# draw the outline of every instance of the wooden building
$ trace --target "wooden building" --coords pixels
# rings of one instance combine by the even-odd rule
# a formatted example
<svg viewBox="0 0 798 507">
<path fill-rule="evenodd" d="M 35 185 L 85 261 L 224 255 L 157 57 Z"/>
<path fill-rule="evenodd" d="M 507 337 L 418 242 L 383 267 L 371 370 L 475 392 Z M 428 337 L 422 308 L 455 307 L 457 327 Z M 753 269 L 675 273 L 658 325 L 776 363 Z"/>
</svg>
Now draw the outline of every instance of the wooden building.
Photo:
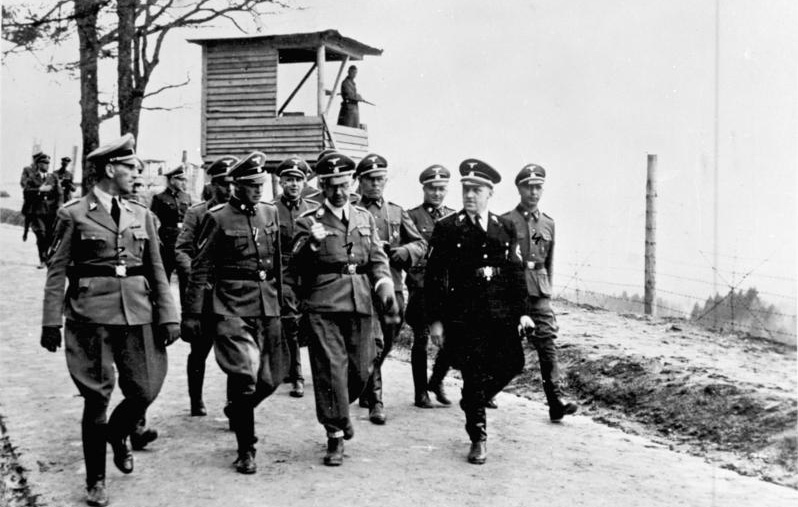
<svg viewBox="0 0 798 507">
<path fill-rule="evenodd" d="M 264 152 L 273 164 L 293 155 L 298 155 L 314 163 L 319 152 L 326 148 L 333 148 L 359 161 L 369 151 L 367 130 L 336 125 L 336 120 L 327 118 L 348 64 L 367 55 L 379 56 L 382 51 L 342 35 L 333 29 L 320 32 L 229 38 L 188 39 L 202 47 L 202 104 L 201 147 L 203 159 L 208 160 L 224 155 L 241 156 L 255 150 Z M 310 63 L 310 68 L 284 103 L 277 105 L 278 71 L 281 65 Z M 316 87 L 316 110 L 311 113 L 288 113 L 287 108 L 300 89 L 315 74 Z M 341 62 L 332 86 L 326 89 L 324 62 Z"/>
</svg>

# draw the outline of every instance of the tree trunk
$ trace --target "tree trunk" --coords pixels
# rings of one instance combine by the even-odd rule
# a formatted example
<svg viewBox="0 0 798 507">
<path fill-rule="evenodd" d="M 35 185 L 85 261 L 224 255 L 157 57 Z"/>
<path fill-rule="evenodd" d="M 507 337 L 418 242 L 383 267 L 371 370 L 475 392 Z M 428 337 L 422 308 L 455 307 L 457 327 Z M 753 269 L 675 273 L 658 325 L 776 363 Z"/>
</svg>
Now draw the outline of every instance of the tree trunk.
<svg viewBox="0 0 798 507">
<path fill-rule="evenodd" d="M 82 157 L 83 176 L 82 181 L 82 191 L 84 195 L 92 188 L 96 180 L 95 170 L 86 160 L 87 155 L 99 146 L 98 82 L 98 74 L 97 69 L 99 46 L 97 30 L 97 17 L 103 0 L 75 0 L 75 11 L 79 41 L 80 60 L 81 108 L 81 126 L 83 146 Z"/>
<path fill-rule="evenodd" d="M 138 130 L 140 102 L 135 100 L 133 58 L 133 41 L 136 29 L 135 20 L 135 11 L 138 0 L 117 0 L 118 32 L 118 49 L 117 70 L 118 92 L 118 105 L 120 121 L 120 134 L 132 133 L 134 138 L 138 138 Z"/>
</svg>

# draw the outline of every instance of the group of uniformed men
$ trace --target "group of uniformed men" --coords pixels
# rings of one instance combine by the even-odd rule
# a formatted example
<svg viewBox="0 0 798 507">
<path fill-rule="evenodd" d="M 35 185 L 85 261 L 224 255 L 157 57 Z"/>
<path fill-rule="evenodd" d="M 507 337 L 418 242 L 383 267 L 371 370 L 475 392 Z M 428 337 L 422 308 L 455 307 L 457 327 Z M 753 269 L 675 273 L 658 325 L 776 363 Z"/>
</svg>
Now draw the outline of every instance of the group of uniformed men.
<svg viewBox="0 0 798 507">
<path fill-rule="evenodd" d="M 313 169 L 300 157 L 290 157 L 275 169 L 284 193 L 271 203 L 262 202 L 263 185 L 268 177 L 265 155 L 257 151 L 242 159 L 223 157 L 210 164 L 208 200 L 191 208 L 180 168 L 168 174 L 169 188 L 153 198 L 152 210 L 129 197 L 139 164 L 132 136 L 127 135 L 92 152 L 88 158 L 97 170 L 98 182 L 91 192 L 60 207 L 48 264 L 41 345 L 52 352 L 60 346 L 62 325 L 68 370 L 84 398 L 82 433 L 89 505 L 106 505 L 105 464 L 106 442 L 111 444 L 114 464 L 125 474 L 133 471 L 133 459 L 128 440 L 139 434 L 139 449 L 158 435 L 142 429 L 146 410 L 160 390 L 166 373 L 166 347 L 180 336 L 191 344 L 187 367 L 191 415 L 206 416 L 202 393 L 206 358 L 213 347 L 217 362 L 227 376 L 227 403 L 224 409 L 237 441 L 236 471 L 256 473 L 254 408 L 286 381 L 291 383 L 290 396 L 305 395 L 299 352 L 301 343 L 308 344 L 317 418 L 328 434 L 324 465 L 342 465 L 345 441 L 355 436 L 349 406 L 358 398 L 374 424 L 386 423 L 381 368 L 405 319 L 413 327 L 412 366 L 416 407 L 432 408 L 428 392 L 448 406 L 442 380 L 450 366 L 463 372 L 461 405 L 471 443 L 467 461 L 478 465 L 486 461 L 486 406 L 524 367 L 523 336 L 538 350 L 551 422 L 557 422 L 578 408 L 561 397 L 555 342 L 557 325 L 550 303 L 555 223 L 537 208 L 546 174 L 538 164 L 525 165 L 515 180 L 522 202 L 502 217 L 488 211 L 488 202 L 502 176 L 491 166 L 474 158 L 460 164 L 464 208 L 458 212 L 444 206 L 451 172 L 437 164 L 420 173 L 425 203 L 407 212 L 383 197 L 390 167 L 384 156 L 369 154 L 358 163 L 330 149 L 320 154 Z M 106 414 L 114 379 L 114 364 L 124 398 L 108 418 Z M 182 317 L 168 287 L 172 268 L 179 273 Z M 441 345 L 429 381 L 427 375 L 427 341 Z M 354 177 L 359 183 L 360 196 L 351 192 Z M 307 183 L 311 177 L 319 178 L 318 191 Z M 403 280 L 410 300 L 405 306 Z"/>
</svg>

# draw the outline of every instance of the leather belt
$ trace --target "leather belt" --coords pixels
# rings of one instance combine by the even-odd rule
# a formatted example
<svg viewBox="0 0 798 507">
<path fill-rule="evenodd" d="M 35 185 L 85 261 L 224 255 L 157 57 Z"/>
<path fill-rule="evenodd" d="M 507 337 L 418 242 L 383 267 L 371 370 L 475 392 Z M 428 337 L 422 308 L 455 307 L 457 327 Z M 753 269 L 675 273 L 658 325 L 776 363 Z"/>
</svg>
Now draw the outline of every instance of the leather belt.
<svg viewBox="0 0 798 507">
<path fill-rule="evenodd" d="M 315 272 L 318 274 L 343 274 L 347 275 L 364 274 L 368 272 L 368 269 L 366 265 L 361 265 L 346 263 L 347 264 L 325 266 Z"/>
<path fill-rule="evenodd" d="M 497 267 L 489 266 L 484 266 L 475 270 L 475 275 L 488 281 L 489 281 L 493 278 L 501 274 L 501 268 Z"/>
<path fill-rule="evenodd" d="M 526 264 L 527 269 L 532 270 L 536 270 L 543 269 L 545 268 L 545 264 L 540 262 L 527 261 Z"/>
<path fill-rule="evenodd" d="M 144 265 L 128 266 L 122 264 L 113 266 L 103 265 L 94 265 L 80 264 L 67 267 L 68 276 L 72 278 L 107 277 L 117 277 L 121 278 L 135 276 L 144 276 L 148 273 Z"/>
<path fill-rule="evenodd" d="M 216 276 L 218 279 L 231 280 L 267 281 L 274 278 L 274 274 L 272 270 L 257 270 L 241 268 L 218 268 L 216 271 Z"/>
</svg>

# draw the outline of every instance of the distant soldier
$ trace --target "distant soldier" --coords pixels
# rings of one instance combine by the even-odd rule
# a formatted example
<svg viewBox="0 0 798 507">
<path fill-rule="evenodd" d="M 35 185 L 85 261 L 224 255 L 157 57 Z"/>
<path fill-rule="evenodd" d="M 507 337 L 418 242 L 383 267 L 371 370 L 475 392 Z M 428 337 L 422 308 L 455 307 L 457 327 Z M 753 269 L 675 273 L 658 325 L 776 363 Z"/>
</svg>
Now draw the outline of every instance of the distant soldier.
<svg viewBox="0 0 798 507">
<path fill-rule="evenodd" d="M 517 207 L 502 216 L 513 222 L 518 233 L 520 249 L 524 263 L 524 272 L 527 292 L 525 313 L 531 317 L 535 324 L 535 331 L 528 336 L 528 341 L 537 349 L 544 392 L 548 403 L 551 422 L 560 422 L 565 415 L 574 414 L 578 408 L 576 404 L 563 400 L 557 354 L 557 348 L 554 341 L 557 337 L 558 326 L 550 301 L 553 283 L 554 222 L 552 218 L 540 211 L 538 205 L 542 196 L 546 173 L 544 168 L 535 164 L 527 164 L 518 174 L 515 181 L 520 197 L 520 202 Z"/>
<path fill-rule="evenodd" d="M 182 328 L 193 336 L 201 334 L 202 313 L 213 314 L 215 322 L 214 350 L 218 364 L 227 375 L 229 403 L 227 412 L 236 435 L 238 456 L 234 464 L 238 473 L 251 474 L 257 472 L 254 409 L 279 387 L 288 369 L 288 350 L 282 337 L 280 324 L 282 289 L 281 256 L 279 222 L 276 208 L 271 204 L 260 202 L 267 174 L 263 167 L 266 157 L 263 153 L 254 152 L 233 166 L 228 173 L 234 179 L 234 194 L 226 204 L 220 204 L 210 209 L 203 220 L 196 242 L 197 253 L 192 262 Z"/>
<path fill-rule="evenodd" d="M 167 188 L 162 192 L 153 196 L 150 208 L 160 221 L 159 237 L 161 241 L 162 255 L 167 277 L 169 280 L 176 267 L 175 252 L 175 246 L 179 233 L 182 228 L 185 215 L 192 203 L 190 195 L 186 192 L 187 180 L 183 166 L 180 166 L 165 174 L 167 181 Z M 181 302 L 184 296 L 186 281 L 178 272 Z"/>
<path fill-rule="evenodd" d="M 67 202 L 72 199 L 72 195 L 76 188 L 73 179 L 73 173 L 67 169 L 72 161 L 70 157 L 62 157 L 61 162 L 61 166 L 55 173 L 61 188 L 63 202 Z"/>
<path fill-rule="evenodd" d="M 209 209 L 229 201 L 232 178 L 228 174 L 229 169 L 239 161 L 237 157 L 225 156 L 216 160 L 206 170 L 210 176 L 211 194 L 210 199 L 189 208 L 185 215 L 182 228 L 178 236 L 175 247 L 175 254 L 178 276 L 188 281 L 191 271 L 191 264 L 197 250 L 196 240 L 202 221 Z M 190 344 L 191 349 L 187 361 L 187 371 L 188 391 L 190 399 L 190 412 L 192 416 L 206 416 L 207 412 L 203 399 L 203 389 L 206 360 L 213 346 L 216 322 L 210 304 L 213 298 L 205 297 L 206 311 L 202 311 L 201 332 L 196 336 L 188 332 L 181 333 L 181 338 Z"/>
<path fill-rule="evenodd" d="M 98 182 L 88 194 L 67 204 L 60 209 L 44 293 L 41 346 L 54 353 L 61 344 L 62 317 L 66 316 L 65 343 L 67 367 L 84 400 L 82 435 L 89 505 L 107 505 L 108 497 L 105 487 L 106 441 L 112 445 L 114 465 L 125 474 L 133 472 L 133 458 L 126 440 L 160 390 L 166 373 L 167 359 L 165 347 L 179 338 L 178 312 L 167 282 L 160 255 L 153 216 L 146 207 L 119 197 L 130 192 L 134 171 L 140 163 L 135 154 L 133 135 L 126 135 L 90 153 L 87 158 L 97 167 Z M 123 397 L 107 421 L 106 414 L 117 372 Z"/>
<path fill-rule="evenodd" d="M 319 203 L 301 198 L 301 194 L 306 182 L 306 176 L 310 171 L 308 164 L 301 158 L 294 156 L 283 161 L 276 169 L 283 192 L 273 203 L 277 207 L 280 223 L 280 227 L 283 265 L 287 267 L 291 256 L 291 245 L 296 229 L 296 219 L 307 211 L 318 209 Z M 290 353 L 290 365 L 287 379 L 292 385 L 290 396 L 299 398 L 304 396 L 304 378 L 302 374 L 300 347 L 300 319 L 301 315 L 298 299 L 289 286 L 284 289 L 285 296 L 284 300 L 285 306 L 282 322 L 283 331 Z"/>
<path fill-rule="evenodd" d="M 144 194 L 145 184 L 144 179 L 140 174 L 136 174 L 133 178 L 131 193 L 127 197 L 132 200 L 149 207 Z"/>
<path fill-rule="evenodd" d="M 23 214 L 28 224 L 36 236 L 39 259 L 38 269 L 44 268 L 47 260 L 47 252 L 52 240 L 54 225 L 58 208 L 63 202 L 61 187 L 54 173 L 48 172 L 50 160 L 49 156 L 41 152 L 34 155 L 34 166 L 23 169 L 20 183 L 23 190 Z"/>
<path fill-rule="evenodd" d="M 403 272 L 418 263 L 426 254 L 427 244 L 404 209 L 394 203 L 386 201 L 383 196 L 385 186 L 387 182 L 388 164 L 385 158 L 376 154 L 369 154 L 360 161 L 355 172 L 362 194 L 359 205 L 370 212 L 374 216 L 380 242 L 389 258 L 396 299 L 399 310 L 399 319 L 392 323 L 381 321 L 381 338 L 377 341 L 378 354 L 373 371 L 366 389 L 361 397 L 361 404 L 369 407 L 369 420 L 375 424 L 384 424 L 386 420 L 383 401 L 381 367 L 392 349 L 393 341 L 401 329 L 405 306 L 403 291 Z"/>
<path fill-rule="evenodd" d="M 432 408 L 428 393 L 432 392 L 436 397 L 437 401 L 445 405 L 452 404 L 444 392 L 443 380 L 449 368 L 449 364 L 441 344 L 433 366 L 432 374 L 428 383 L 427 374 L 427 348 L 429 332 L 424 315 L 424 275 L 427 258 L 423 258 L 407 271 L 406 281 L 409 297 L 406 314 L 407 323 L 412 327 L 414 336 L 411 352 L 411 361 L 415 395 L 415 406 L 422 408 Z M 422 186 L 424 198 L 423 203 L 407 212 L 422 237 L 428 242 L 431 238 L 435 223 L 456 211 L 442 204 L 448 192 L 450 171 L 441 165 L 432 165 L 420 173 L 419 181 Z"/>
<path fill-rule="evenodd" d="M 310 210 L 297 220 L 288 278 L 304 307 L 309 336 L 309 349 L 317 417 L 327 432 L 327 451 L 323 463 L 328 466 L 342 465 L 344 453 L 343 440 L 354 436 L 348 405 L 363 391 L 376 355 L 373 329 L 375 305 L 371 295 L 376 294 L 376 305 L 387 317 L 398 314 L 387 256 L 382 247 L 374 217 L 367 211 L 348 202 L 355 163 L 344 155 L 333 153 L 324 156 L 317 164 L 316 171 L 326 200 L 316 211 Z"/>
<path fill-rule="evenodd" d="M 516 230 L 511 221 L 488 212 L 488 201 L 501 177 L 497 171 L 484 162 L 469 158 L 460 165 L 464 209 L 437 222 L 430 243 L 430 250 L 425 277 L 425 301 L 431 339 L 438 342 L 445 336 L 444 347 L 453 367 L 462 370 L 463 390 L 460 404 L 466 416 L 466 430 L 472 442 L 468 457 L 469 463 L 484 464 L 487 454 L 486 402 L 505 387 L 523 369 L 524 357 L 520 332 L 527 333 L 535 324 L 524 312 L 526 291 Z"/>
<path fill-rule="evenodd" d="M 337 122 L 336 124 L 355 128 L 359 128 L 360 124 L 359 117 L 359 103 L 364 100 L 357 92 L 355 80 L 358 70 L 355 65 L 351 65 L 348 70 L 347 76 L 343 81 L 341 85 L 341 91 L 342 101 Z"/>
</svg>

